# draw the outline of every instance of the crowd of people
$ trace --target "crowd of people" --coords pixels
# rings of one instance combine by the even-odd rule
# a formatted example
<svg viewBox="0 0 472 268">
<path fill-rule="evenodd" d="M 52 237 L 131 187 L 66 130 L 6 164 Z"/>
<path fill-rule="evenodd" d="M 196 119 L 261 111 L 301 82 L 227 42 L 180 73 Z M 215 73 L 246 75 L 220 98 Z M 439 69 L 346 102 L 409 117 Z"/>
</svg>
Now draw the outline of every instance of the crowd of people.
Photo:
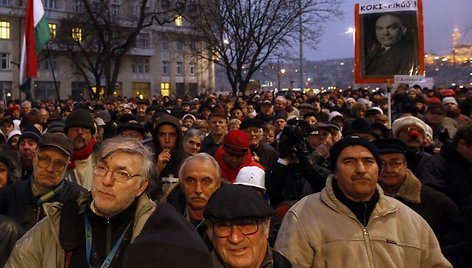
<svg viewBox="0 0 472 268">
<path fill-rule="evenodd" d="M 249 95 L 211 94 L 194 97 L 155 97 L 146 100 L 130 98 L 72 101 L 10 101 L 0 105 L 0 266 L 13 267 L 216 267 L 472 267 L 472 232 L 472 88 L 425 88 L 400 84 L 395 88 L 390 105 L 385 91 L 338 89 L 320 92 L 257 92 Z"/>
</svg>

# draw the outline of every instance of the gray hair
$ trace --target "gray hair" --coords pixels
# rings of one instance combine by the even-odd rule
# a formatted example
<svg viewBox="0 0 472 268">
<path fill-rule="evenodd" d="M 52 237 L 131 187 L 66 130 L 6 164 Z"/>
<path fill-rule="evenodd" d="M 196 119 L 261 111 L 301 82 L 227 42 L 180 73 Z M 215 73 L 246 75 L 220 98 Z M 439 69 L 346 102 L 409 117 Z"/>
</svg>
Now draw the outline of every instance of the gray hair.
<svg viewBox="0 0 472 268">
<path fill-rule="evenodd" d="M 142 157 L 142 166 L 140 169 L 140 175 L 144 178 L 149 178 L 149 175 L 153 167 L 153 162 L 149 151 L 141 142 L 125 137 L 115 137 L 108 139 L 104 140 L 97 154 L 97 161 L 103 160 L 118 152 L 122 152 L 130 154 L 138 155 Z"/>
<path fill-rule="evenodd" d="M 200 140 L 203 140 L 204 136 L 204 134 L 199 129 L 191 128 L 187 130 L 183 138 L 183 144 L 184 144 L 190 139 L 196 136 L 200 138 Z"/>
<path fill-rule="evenodd" d="M 216 160 L 210 155 L 206 153 L 199 153 L 197 154 L 189 157 L 185 159 L 180 168 L 179 173 L 179 182 L 182 183 L 183 179 L 183 170 L 191 161 L 196 160 L 197 162 L 206 161 L 210 162 L 213 166 L 215 168 L 216 174 L 216 180 L 217 182 L 221 182 L 221 173 L 220 168 Z"/>
</svg>

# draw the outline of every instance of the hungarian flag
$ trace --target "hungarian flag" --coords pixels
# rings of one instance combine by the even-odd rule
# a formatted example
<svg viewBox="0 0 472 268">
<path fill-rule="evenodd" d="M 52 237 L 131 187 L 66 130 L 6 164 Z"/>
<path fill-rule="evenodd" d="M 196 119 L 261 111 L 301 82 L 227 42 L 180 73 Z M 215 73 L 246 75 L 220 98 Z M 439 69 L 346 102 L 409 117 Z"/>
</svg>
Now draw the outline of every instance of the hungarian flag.
<svg viewBox="0 0 472 268">
<path fill-rule="evenodd" d="M 41 0 L 28 0 L 27 2 L 25 24 L 25 32 L 22 44 L 19 81 L 21 91 L 30 91 L 30 79 L 37 76 L 37 55 L 44 47 L 46 43 L 50 38 L 50 32 L 48 23 Z"/>
</svg>

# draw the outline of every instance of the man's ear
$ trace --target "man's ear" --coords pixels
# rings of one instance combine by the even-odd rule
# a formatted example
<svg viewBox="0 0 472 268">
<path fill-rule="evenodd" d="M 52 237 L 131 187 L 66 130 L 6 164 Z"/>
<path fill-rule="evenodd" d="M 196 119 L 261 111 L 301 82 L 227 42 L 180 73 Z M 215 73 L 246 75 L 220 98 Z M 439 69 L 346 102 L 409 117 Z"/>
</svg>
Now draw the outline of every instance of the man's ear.
<svg viewBox="0 0 472 268">
<path fill-rule="evenodd" d="M 149 182 L 147 178 L 144 178 L 140 185 L 136 195 L 137 197 L 139 196 L 147 189 Z"/>
</svg>

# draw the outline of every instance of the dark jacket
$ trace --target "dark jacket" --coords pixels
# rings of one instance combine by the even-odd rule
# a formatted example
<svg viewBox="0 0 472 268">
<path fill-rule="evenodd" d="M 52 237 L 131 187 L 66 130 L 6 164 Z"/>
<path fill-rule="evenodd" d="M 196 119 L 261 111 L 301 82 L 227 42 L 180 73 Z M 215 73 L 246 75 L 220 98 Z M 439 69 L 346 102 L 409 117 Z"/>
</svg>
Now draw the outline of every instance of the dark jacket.
<svg viewBox="0 0 472 268">
<path fill-rule="evenodd" d="M 11 218 L 6 216 L 0 215 L 0 267 L 3 267 L 7 260 L 17 240 L 23 236 L 25 232 L 24 228 L 18 224 L 15 220 Z"/>
<path fill-rule="evenodd" d="M 418 74 L 418 63 L 417 61 L 418 55 L 415 55 L 413 43 L 403 37 L 399 42 L 392 46 L 387 51 L 383 50 L 380 44 L 376 44 L 367 54 L 365 61 L 365 75 L 370 76 L 379 77 L 392 76 L 395 74 Z"/>
<path fill-rule="evenodd" d="M 464 206 L 460 214 L 452 224 L 450 230 L 445 237 L 444 242 L 442 249 L 444 255 L 451 263 L 455 268 L 468 268 L 472 267 L 472 227 L 472 205 Z"/>
<path fill-rule="evenodd" d="M 216 156 L 215 155 L 217 149 L 221 144 L 215 142 L 215 141 L 211 133 L 210 133 L 203 139 L 200 152 L 204 152 L 207 153 L 212 156 Z"/>
<path fill-rule="evenodd" d="M 251 147 L 251 151 L 253 155 L 257 155 L 259 158 L 259 162 L 266 170 L 272 167 L 276 162 L 279 157 L 279 153 L 273 147 L 268 144 L 264 142 L 261 142 L 257 148 L 253 149 Z"/>
<path fill-rule="evenodd" d="M 441 148 L 440 153 L 433 156 L 421 166 L 419 167 L 417 176 L 422 182 L 422 183 L 446 194 L 451 200 L 455 202 L 459 209 L 465 204 L 472 202 L 472 164 L 467 161 L 456 149 L 454 145 L 446 142 Z"/>
<path fill-rule="evenodd" d="M 22 226 L 27 230 L 31 229 L 35 224 L 45 216 L 43 207 L 37 204 L 37 201 L 32 192 L 31 179 L 10 185 L 0 192 L 0 214 L 6 215 L 13 218 Z M 63 203 L 69 200 L 76 200 L 81 193 L 86 193 L 85 189 L 78 185 L 69 181 L 63 180 L 64 185 L 61 193 L 53 197 L 48 203 L 56 202 Z"/>
<path fill-rule="evenodd" d="M 203 241 L 187 220 L 176 212 L 169 204 L 161 204 L 156 209 L 144 226 L 140 234 L 128 248 L 124 257 L 123 267 L 138 267 L 142 268 L 151 267 L 174 267 L 178 268 L 183 267 L 212 267 L 211 257 Z"/>
<path fill-rule="evenodd" d="M 436 236 L 440 242 L 451 226 L 451 219 L 455 218 L 459 212 L 457 206 L 446 196 L 442 193 L 431 188 L 431 187 L 424 185 L 408 170 L 405 180 L 400 187 L 397 192 L 393 197 L 399 200 L 423 217 L 428 223 L 433 230 Z"/>
</svg>

